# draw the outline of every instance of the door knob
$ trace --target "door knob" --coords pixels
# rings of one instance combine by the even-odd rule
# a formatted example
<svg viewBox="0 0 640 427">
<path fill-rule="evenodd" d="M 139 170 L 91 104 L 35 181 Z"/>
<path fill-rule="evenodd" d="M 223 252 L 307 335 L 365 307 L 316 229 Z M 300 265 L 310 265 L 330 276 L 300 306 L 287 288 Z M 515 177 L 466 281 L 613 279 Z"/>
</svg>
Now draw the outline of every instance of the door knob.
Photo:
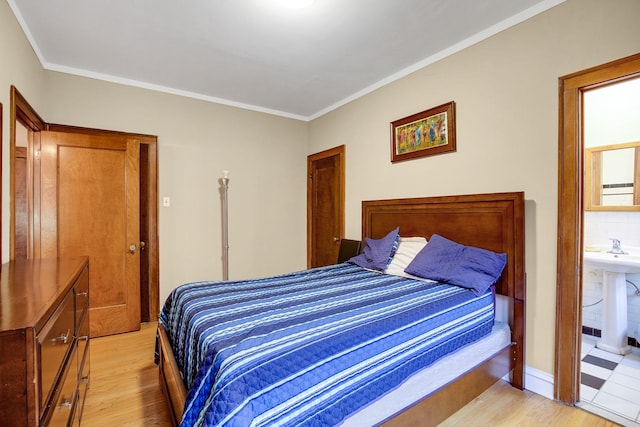
<svg viewBox="0 0 640 427">
<path fill-rule="evenodd" d="M 335 242 L 339 242 L 341 240 L 340 237 L 333 237 L 333 241 Z"/>
<path fill-rule="evenodd" d="M 132 244 L 129 246 L 129 250 L 131 254 L 135 254 L 136 246 L 136 244 Z M 143 241 L 142 240 L 139 244 L 140 250 L 141 252 L 145 250 L 146 246 L 146 243 Z"/>
</svg>

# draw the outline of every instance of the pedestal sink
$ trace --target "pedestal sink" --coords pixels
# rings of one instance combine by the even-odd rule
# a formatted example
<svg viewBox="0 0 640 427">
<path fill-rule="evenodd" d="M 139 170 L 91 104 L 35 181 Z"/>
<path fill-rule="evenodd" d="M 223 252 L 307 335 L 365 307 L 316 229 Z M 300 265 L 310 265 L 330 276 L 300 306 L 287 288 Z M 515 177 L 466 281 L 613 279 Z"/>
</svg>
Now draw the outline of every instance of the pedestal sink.
<svg viewBox="0 0 640 427">
<path fill-rule="evenodd" d="M 583 255 L 584 264 L 588 267 L 603 270 L 603 315 L 602 338 L 596 343 L 597 347 L 609 352 L 626 355 L 631 352 L 628 341 L 626 274 L 631 273 L 640 273 L 640 255 L 635 251 L 630 250 L 631 254 L 614 254 L 603 251 L 597 252 L 585 251 Z"/>
</svg>

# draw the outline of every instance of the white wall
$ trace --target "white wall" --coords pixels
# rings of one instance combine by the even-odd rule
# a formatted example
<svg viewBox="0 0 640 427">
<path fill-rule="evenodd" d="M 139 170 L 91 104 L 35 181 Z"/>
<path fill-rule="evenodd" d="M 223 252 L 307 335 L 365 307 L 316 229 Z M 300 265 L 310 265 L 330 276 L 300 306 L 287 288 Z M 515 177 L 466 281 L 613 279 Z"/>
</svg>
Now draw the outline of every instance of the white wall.
<svg viewBox="0 0 640 427">
<path fill-rule="evenodd" d="M 218 181 L 224 170 L 230 170 L 229 209 L 229 278 L 234 279 L 264 276 L 302 269 L 306 267 L 306 157 L 308 153 L 308 123 L 177 96 L 43 70 L 5 1 L 0 1 L 0 89 L 0 100 L 5 106 L 3 128 L 3 262 L 9 259 L 9 86 L 14 83 L 46 122 L 155 135 L 159 138 L 159 196 L 171 196 L 171 207 L 159 207 L 160 261 L 160 290 L 161 304 L 173 287 L 188 281 L 222 278 L 221 207 Z"/>
<path fill-rule="evenodd" d="M 609 238 L 614 237 L 621 239 L 623 250 L 640 250 L 640 212 L 584 212 L 584 240 L 586 246 L 601 245 L 610 245 Z M 585 267 L 583 273 L 583 325 L 589 327 L 602 330 L 603 310 L 603 274 L 601 270 Z M 640 295 L 636 293 L 636 288 L 628 283 L 627 293 L 628 335 L 633 338 L 640 324 Z M 630 274 L 626 276 L 636 287 L 640 288 L 640 274 Z"/>
<path fill-rule="evenodd" d="M 9 258 L 9 233 L 10 227 L 9 214 L 10 193 L 9 164 L 10 100 L 10 85 L 16 86 L 35 108 L 41 107 L 43 99 L 42 90 L 44 82 L 44 72 L 28 42 L 18 24 L 6 1 L 2 0 L 0 4 L 0 102 L 3 106 L 2 125 L 2 261 L 6 262 Z"/>
<path fill-rule="evenodd" d="M 640 12 L 640 2 L 633 0 L 600 1 L 594 0 L 569 0 L 531 19 L 384 87 L 312 122 L 310 128 L 310 151 L 317 151 L 341 144 L 346 144 L 347 184 L 346 232 L 349 237 L 357 237 L 361 226 L 360 203 L 364 199 L 424 196 L 524 190 L 526 199 L 527 344 L 527 365 L 553 375 L 554 351 L 557 225 L 558 77 L 632 54 L 640 51 L 640 27 L 636 22 Z M 389 123 L 395 120 L 452 100 L 457 104 L 457 152 L 390 164 Z"/>
<path fill-rule="evenodd" d="M 586 148 L 613 144 L 640 141 L 640 89 L 640 77 L 629 80 L 612 85 L 597 88 L 584 93 L 584 138 L 583 143 Z"/>
<path fill-rule="evenodd" d="M 48 122 L 157 135 L 159 146 L 159 197 L 171 197 L 171 207 L 160 207 L 160 271 L 161 303 L 174 287 L 188 281 L 222 278 L 221 213 L 220 186 L 218 182 L 223 170 L 230 170 L 229 201 L 229 279 L 240 279 L 280 273 L 306 268 L 306 164 L 308 123 L 212 103 L 53 72 L 46 72 L 46 104 L 43 113 Z"/>
</svg>

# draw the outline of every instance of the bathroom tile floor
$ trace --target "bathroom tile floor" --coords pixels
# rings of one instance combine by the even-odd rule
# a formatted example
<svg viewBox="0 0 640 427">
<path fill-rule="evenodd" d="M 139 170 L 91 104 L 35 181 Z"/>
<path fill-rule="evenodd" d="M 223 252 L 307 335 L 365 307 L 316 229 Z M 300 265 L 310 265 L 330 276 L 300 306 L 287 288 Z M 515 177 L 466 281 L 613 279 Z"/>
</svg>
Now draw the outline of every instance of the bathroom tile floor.
<svg viewBox="0 0 640 427">
<path fill-rule="evenodd" d="M 632 353 L 625 356 L 615 354 L 604 351 L 595 347 L 598 338 L 583 334 L 582 338 L 580 402 L 578 406 L 590 412 L 596 413 L 623 426 L 640 426 L 640 348 L 632 348 Z"/>
</svg>

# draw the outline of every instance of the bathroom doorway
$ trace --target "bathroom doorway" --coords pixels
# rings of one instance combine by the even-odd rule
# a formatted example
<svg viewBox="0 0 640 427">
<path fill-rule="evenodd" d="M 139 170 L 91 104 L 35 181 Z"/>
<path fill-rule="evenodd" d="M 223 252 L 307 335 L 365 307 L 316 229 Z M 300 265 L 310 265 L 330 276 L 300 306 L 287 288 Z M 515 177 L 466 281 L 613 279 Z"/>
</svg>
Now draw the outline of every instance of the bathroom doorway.
<svg viewBox="0 0 640 427">
<path fill-rule="evenodd" d="M 583 247 L 584 216 L 583 171 L 584 158 L 583 137 L 583 99 L 586 92 L 605 86 L 640 77 L 640 54 L 634 55 L 559 78 L 559 148 L 558 171 L 559 175 L 558 200 L 558 225 L 556 313 L 556 355 L 554 381 L 554 398 L 568 404 L 580 403 L 582 330 L 582 299 Z"/>
<path fill-rule="evenodd" d="M 584 162 L 583 169 L 583 258 L 582 281 L 582 333 L 580 361 L 580 407 L 620 423 L 640 422 L 640 352 L 636 339 L 640 316 L 640 267 L 622 264 L 640 252 L 640 202 L 638 158 L 640 153 L 640 77 L 584 90 L 582 104 L 583 131 L 582 146 Z"/>
</svg>

